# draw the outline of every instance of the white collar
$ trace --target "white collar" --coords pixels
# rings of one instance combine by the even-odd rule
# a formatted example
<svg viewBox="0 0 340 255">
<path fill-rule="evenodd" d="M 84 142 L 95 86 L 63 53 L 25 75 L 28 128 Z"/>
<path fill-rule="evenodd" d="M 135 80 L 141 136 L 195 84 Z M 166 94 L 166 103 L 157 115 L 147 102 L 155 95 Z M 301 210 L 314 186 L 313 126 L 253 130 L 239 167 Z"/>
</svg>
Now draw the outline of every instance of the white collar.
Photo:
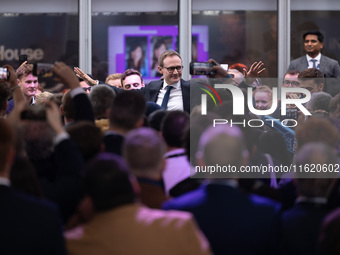
<svg viewBox="0 0 340 255">
<path fill-rule="evenodd" d="M 0 185 L 2 185 L 10 187 L 11 183 L 9 179 L 4 177 L 0 177 Z"/>
<path fill-rule="evenodd" d="M 307 54 L 306 53 L 307 59 L 308 62 L 313 59 L 316 59 L 319 63 L 321 58 L 321 53 L 320 53 L 314 58 L 311 57 Z"/>
<path fill-rule="evenodd" d="M 170 85 L 172 86 L 176 89 L 180 88 L 180 82 L 182 81 L 178 81 L 177 83 Z M 168 85 L 165 80 L 164 80 L 162 89 L 165 89 Z"/>
</svg>

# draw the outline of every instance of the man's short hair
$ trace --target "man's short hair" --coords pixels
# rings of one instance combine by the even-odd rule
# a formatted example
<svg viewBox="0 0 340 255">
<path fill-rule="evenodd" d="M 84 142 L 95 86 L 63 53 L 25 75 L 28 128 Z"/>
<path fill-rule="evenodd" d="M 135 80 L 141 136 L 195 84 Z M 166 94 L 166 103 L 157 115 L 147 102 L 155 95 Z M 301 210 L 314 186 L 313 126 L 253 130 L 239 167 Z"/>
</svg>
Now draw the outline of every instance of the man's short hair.
<svg viewBox="0 0 340 255">
<path fill-rule="evenodd" d="M 303 81 L 306 80 L 314 80 L 315 84 L 317 84 L 318 88 L 321 84 L 324 84 L 324 75 L 322 72 L 315 68 L 308 68 L 299 73 L 298 78 L 298 79 Z"/>
<path fill-rule="evenodd" d="M 130 131 L 126 136 L 124 142 L 123 150 L 123 154 L 126 159 L 128 164 L 133 172 L 136 176 L 144 177 L 148 177 L 156 172 L 160 173 L 162 169 L 161 168 L 165 151 L 165 146 L 163 141 L 157 132 L 151 128 L 143 127 Z"/>
<path fill-rule="evenodd" d="M 311 197 L 323 197 L 327 198 L 334 182 L 337 178 L 337 174 L 329 172 L 328 173 L 322 172 L 315 172 L 308 173 L 308 177 L 306 179 L 306 174 L 301 172 L 300 170 L 295 173 L 297 189 L 300 196 Z M 305 167 L 305 166 L 309 167 L 313 165 L 325 165 L 328 167 L 333 164 L 333 167 L 338 164 L 338 160 L 334 150 L 331 147 L 321 142 L 319 143 L 308 143 L 303 146 L 296 154 L 294 160 L 294 165 Z"/>
<path fill-rule="evenodd" d="M 4 109 L 9 98 L 11 94 L 10 88 L 8 83 L 6 82 L 1 82 L 0 85 L 0 111 Z"/>
<path fill-rule="evenodd" d="M 311 117 L 304 122 L 299 123 L 295 130 L 295 135 L 297 143 L 298 149 L 299 149 L 305 144 L 312 142 L 322 142 L 328 145 L 333 148 L 335 148 L 338 141 L 339 136 L 338 131 L 334 124 L 333 124 L 328 120 L 324 118 L 315 117 Z"/>
<path fill-rule="evenodd" d="M 182 59 L 179 53 L 173 50 L 167 50 L 163 52 L 160 56 L 158 61 L 158 65 L 162 67 L 164 66 L 164 59 L 169 56 L 178 56 L 182 61 Z"/>
<path fill-rule="evenodd" d="M 119 73 L 113 73 L 115 74 L 111 74 L 108 76 L 107 77 L 105 81 L 105 83 L 107 83 L 111 80 L 116 80 L 120 79 L 119 80 L 121 79 L 121 75 L 123 74 Z"/>
<path fill-rule="evenodd" d="M 96 126 L 93 122 L 89 121 L 77 121 L 69 124 L 65 128 L 81 153 L 85 161 L 87 161 L 93 157 L 100 152 L 102 143 L 102 133 L 100 128 Z"/>
<path fill-rule="evenodd" d="M 130 180 L 130 174 L 127 166 L 122 157 L 111 153 L 100 153 L 86 165 L 85 186 L 86 193 L 92 198 L 92 200 L 96 211 L 103 211 L 108 210 L 127 204 L 133 203 L 135 200 L 135 193 Z"/>
<path fill-rule="evenodd" d="M 115 99 L 112 106 L 110 111 L 109 118 L 110 125 L 121 128 L 125 130 L 130 130 L 136 127 L 136 125 L 140 120 L 144 118 L 145 113 L 146 109 L 146 103 L 145 99 L 142 94 L 136 91 L 124 91 L 118 94 Z"/>
<path fill-rule="evenodd" d="M 107 109 L 110 109 L 113 103 L 114 99 L 116 95 L 114 91 L 114 90 L 107 86 L 103 85 L 99 85 L 92 87 L 91 91 L 89 95 L 90 102 L 91 102 L 95 118 L 100 118 L 105 116 Z"/>
<path fill-rule="evenodd" d="M 337 109 L 337 106 L 340 105 L 340 94 L 335 95 L 330 101 L 329 106 L 329 111 L 330 113 L 334 113 Z"/>
<path fill-rule="evenodd" d="M 312 111 L 323 110 L 327 112 L 329 112 L 329 105 L 332 98 L 333 97 L 329 94 L 325 92 L 316 92 L 311 95 L 311 99 L 307 102 L 306 106 L 308 110 Z"/>
<path fill-rule="evenodd" d="M 140 77 L 141 83 L 143 83 L 143 79 L 142 75 L 139 71 L 132 69 L 127 69 L 121 76 L 121 84 L 124 88 L 123 82 L 126 78 L 127 77 L 133 75 L 138 75 Z"/>
<path fill-rule="evenodd" d="M 284 76 L 289 75 L 298 75 L 300 72 L 297 70 L 289 70 L 289 72 L 288 70 Z"/>
<path fill-rule="evenodd" d="M 168 146 L 182 148 L 184 145 L 184 136 L 187 125 L 189 125 L 189 116 L 186 112 L 180 111 L 169 111 L 165 116 L 162 123 L 161 128 L 162 134 L 165 141 Z"/>
<path fill-rule="evenodd" d="M 17 78 L 20 79 L 24 77 L 30 75 L 28 74 L 32 74 L 33 70 L 33 64 L 25 64 L 21 66 L 16 70 L 16 72 Z"/>
<path fill-rule="evenodd" d="M 75 117 L 75 108 L 74 103 L 72 99 L 71 94 L 70 95 L 71 90 L 69 90 L 63 95 L 61 104 L 63 111 L 64 117 L 71 119 L 74 119 Z"/>
<path fill-rule="evenodd" d="M 309 35 L 316 35 L 318 37 L 318 41 L 321 42 L 325 41 L 324 40 L 324 37 L 322 33 L 320 31 L 316 31 L 316 30 L 314 31 L 309 31 L 303 34 L 303 40 L 305 40 L 306 36 Z"/>
</svg>

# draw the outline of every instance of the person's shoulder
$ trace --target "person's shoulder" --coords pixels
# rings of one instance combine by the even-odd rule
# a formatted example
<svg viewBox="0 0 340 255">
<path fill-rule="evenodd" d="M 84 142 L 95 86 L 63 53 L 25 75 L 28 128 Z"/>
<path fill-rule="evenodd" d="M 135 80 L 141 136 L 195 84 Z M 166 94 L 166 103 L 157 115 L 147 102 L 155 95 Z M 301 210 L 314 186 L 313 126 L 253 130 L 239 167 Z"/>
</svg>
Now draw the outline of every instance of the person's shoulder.
<svg viewBox="0 0 340 255">
<path fill-rule="evenodd" d="M 10 188 L 8 193 L 8 197 L 12 202 L 8 205 L 7 210 L 10 211 L 16 210 L 13 215 L 21 215 L 23 212 L 25 215 L 25 217 L 29 217 L 32 222 L 37 221 L 42 222 L 47 220 L 48 221 L 52 219 L 54 220 L 59 218 L 59 212 L 57 207 L 54 203 L 47 200 L 42 199 Z"/>
<path fill-rule="evenodd" d="M 279 212 L 281 208 L 281 204 L 278 202 L 266 197 L 254 194 L 250 194 L 252 195 L 249 195 L 249 198 L 253 204 L 254 205 L 261 208 L 267 209 L 275 213 Z"/>
<path fill-rule="evenodd" d="M 308 61 L 306 59 L 306 55 L 304 55 L 302 56 L 292 60 L 291 63 L 291 64 L 298 63 L 302 61 Z"/>
<path fill-rule="evenodd" d="M 339 62 L 336 60 L 331 58 L 324 55 L 321 55 L 322 60 L 329 63 L 339 65 Z"/>
<path fill-rule="evenodd" d="M 159 85 L 163 84 L 163 80 L 159 80 L 161 79 L 157 80 L 154 80 L 149 82 L 145 87 L 155 86 L 159 86 Z"/>
<path fill-rule="evenodd" d="M 151 208 L 145 207 L 141 207 L 138 212 L 139 218 L 140 220 L 144 219 L 150 223 L 152 222 L 156 224 L 157 223 L 161 223 L 162 225 L 165 221 L 166 222 L 168 226 L 181 226 L 186 223 L 193 220 L 193 215 L 189 212 L 174 210 L 169 210 L 165 211 L 165 210 Z"/>
<path fill-rule="evenodd" d="M 19 192 L 15 192 L 17 199 L 18 197 L 18 202 L 28 205 L 32 208 L 36 208 L 40 210 L 44 210 L 44 212 L 50 212 L 57 213 L 58 210 L 56 205 L 54 203 L 47 200 L 44 200 L 40 198 L 37 198 L 33 196 L 23 193 Z"/>
<path fill-rule="evenodd" d="M 201 185 L 201 186 L 194 190 L 181 195 L 181 196 L 175 198 L 171 200 L 167 201 L 162 205 L 163 209 L 168 210 L 174 209 L 177 210 L 184 210 L 197 207 L 203 202 L 205 201 L 206 194 L 205 189 L 206 189 L 206 185 Z"/>
<path fill-rule="evenodd" d="M 182 85 L 186 86 L 190 86 L 190 80 L 187 80 L 181 79 L 181 85 L 184 86 Z"/>
</svg>

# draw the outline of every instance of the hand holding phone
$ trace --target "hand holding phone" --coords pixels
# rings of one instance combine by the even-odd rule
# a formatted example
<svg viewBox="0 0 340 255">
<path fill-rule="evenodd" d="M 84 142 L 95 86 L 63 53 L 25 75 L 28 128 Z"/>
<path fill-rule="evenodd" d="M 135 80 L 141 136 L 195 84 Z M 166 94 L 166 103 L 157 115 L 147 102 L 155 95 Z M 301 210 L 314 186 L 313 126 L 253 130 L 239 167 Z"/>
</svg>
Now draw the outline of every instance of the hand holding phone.
<svg viewBox="0 0 340 255">
<path fill-rule="evenodd" d="M 10 76 L 8 69 L 5 67 L 0 67 L 0 80 L 9 80 L 9 76 Z"/>
<path fill-rule="evenodd" d="M 212 62 L 191 62 L 190 65 L 190 74 L 193 75 L 214 75 L 215 73 L 212 69 L 213 65 L 214 66 L 216 65 Z"/>
</svg>

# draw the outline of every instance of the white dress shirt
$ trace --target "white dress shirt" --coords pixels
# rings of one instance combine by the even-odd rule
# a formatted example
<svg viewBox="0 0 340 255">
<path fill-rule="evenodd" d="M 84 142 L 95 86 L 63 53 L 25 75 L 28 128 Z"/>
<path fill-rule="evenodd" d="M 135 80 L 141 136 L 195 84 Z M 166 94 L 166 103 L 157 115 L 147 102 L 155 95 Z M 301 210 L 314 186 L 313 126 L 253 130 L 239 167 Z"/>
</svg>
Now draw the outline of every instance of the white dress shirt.
<svg viewBox="0 0 340 255">
<path fill-rule="evenodd" d="M 167 110 L 171 110 L 169 111 L 175 110 L 179 110 L 183 111 L 183 103 L 181 86 L 180 81 L 176 83 L 171 85 L 172 87 L 173 85 L 173 89 L 171 89 L 170 93 L 169 102 L 168 100 Z M 167 89 L 168 84 L 164 80 L 162 88 L 160 89 L 156 103 L 159 105 L 162 105 L 162 102 Z"/>
<path fill-rule="evenodd" d="M 309 55 L 305 55 L 307 56 L 308 68 L 313 68 L 313 61 L 310 61 L 313 59 L 318 60 L 314 63 L 316 64 L 316 68 L 319 69 L 321 56 L 321 53 L 319 53 L 315 58 L 311 58 Z"/>
</svg>

